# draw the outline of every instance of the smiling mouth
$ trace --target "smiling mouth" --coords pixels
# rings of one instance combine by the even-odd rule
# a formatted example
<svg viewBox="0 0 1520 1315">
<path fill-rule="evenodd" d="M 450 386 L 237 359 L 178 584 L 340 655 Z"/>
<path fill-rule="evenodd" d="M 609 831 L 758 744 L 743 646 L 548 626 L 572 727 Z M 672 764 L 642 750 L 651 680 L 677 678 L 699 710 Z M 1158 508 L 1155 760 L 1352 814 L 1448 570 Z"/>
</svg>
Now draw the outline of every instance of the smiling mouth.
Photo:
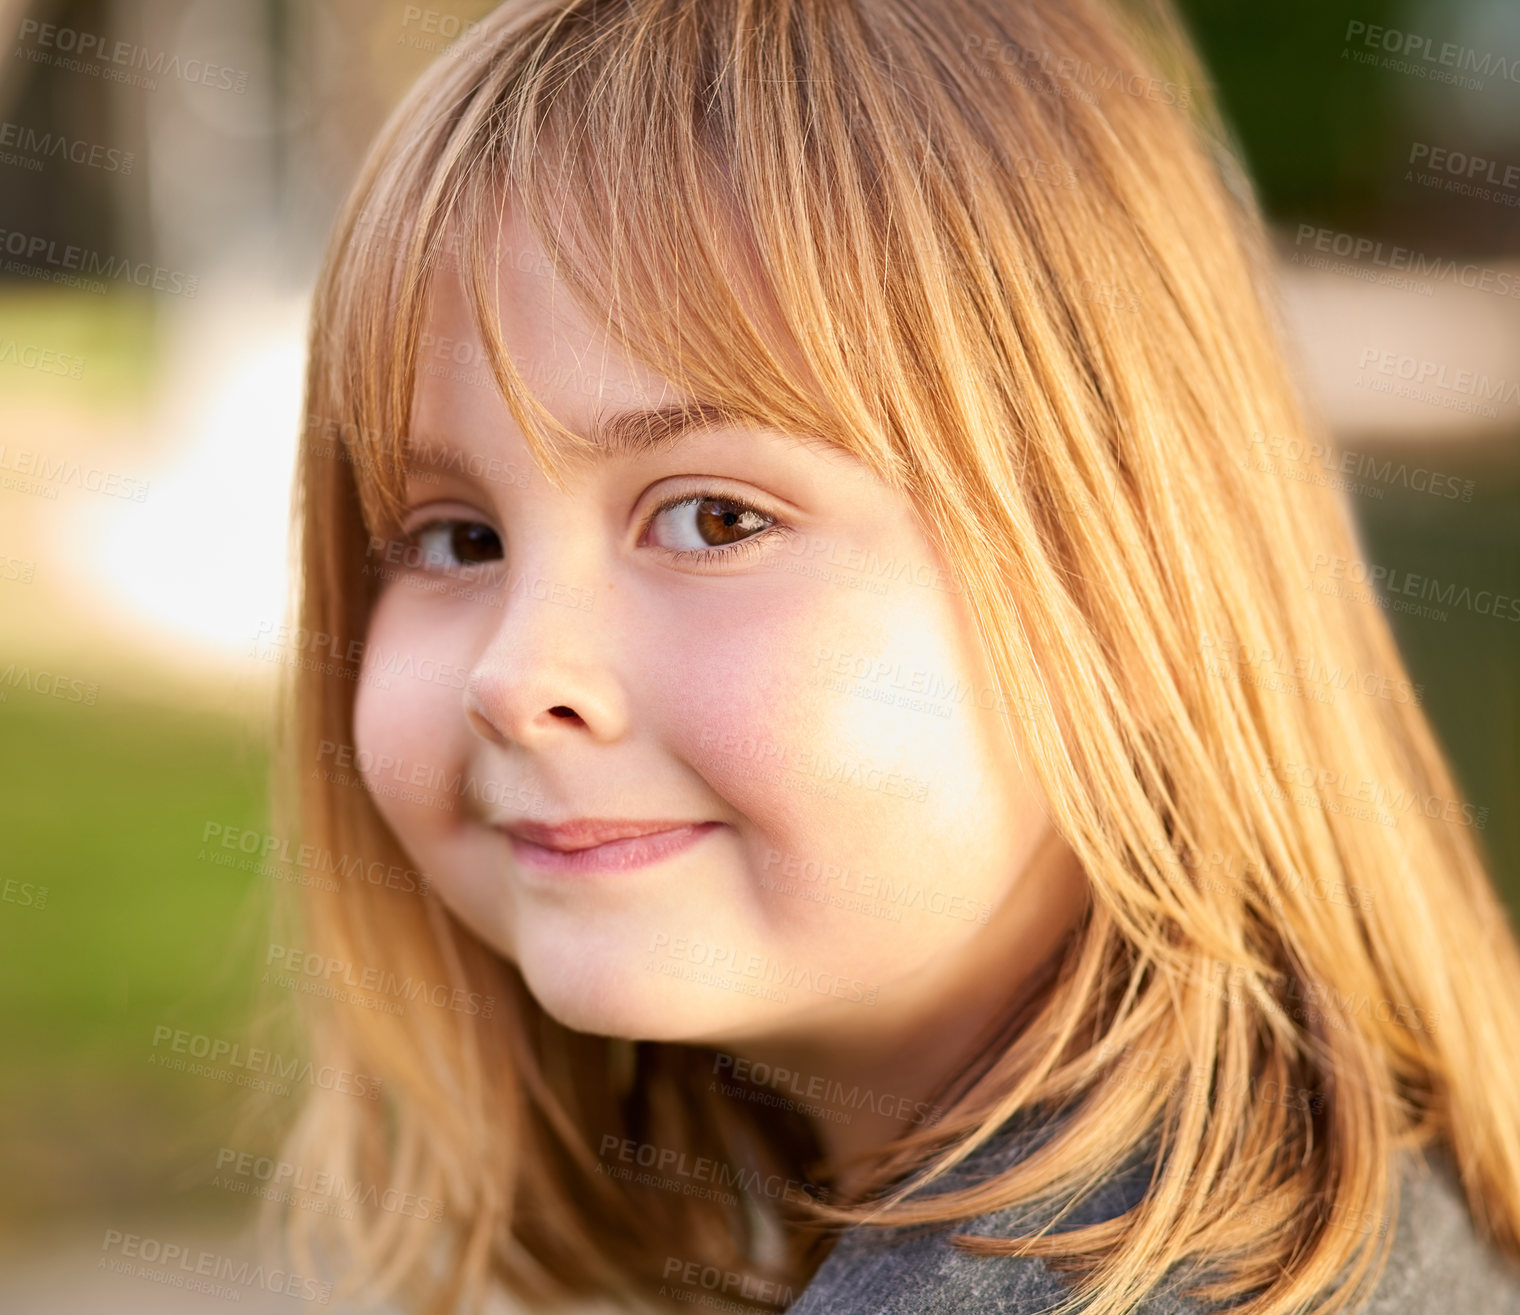
<svg viewBox="0 0 1520 1315">
<path fill-rule="evenodd" d="M 630 871 L 680 854 L 722 823 L 716 822 L 610 822 L 587 820 L 555 826 L 522 823 L 505 829 L 517 860 L 525 865 L 551 872 L 589 872 Z"/>
</svg>

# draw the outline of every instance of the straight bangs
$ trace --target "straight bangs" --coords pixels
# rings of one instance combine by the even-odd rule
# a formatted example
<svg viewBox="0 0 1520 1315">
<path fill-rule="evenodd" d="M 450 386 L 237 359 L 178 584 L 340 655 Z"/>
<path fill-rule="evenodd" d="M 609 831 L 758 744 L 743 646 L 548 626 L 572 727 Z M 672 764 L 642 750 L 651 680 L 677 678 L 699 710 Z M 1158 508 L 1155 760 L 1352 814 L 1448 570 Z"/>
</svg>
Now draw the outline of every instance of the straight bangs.
<svg viewBox="0 0 1520 1315">
<path fill-rule="evenodd" d="M 1204 1300 L 1250 1298 L 1243 1315 L 1285 1315 L 1341 1279 L 1327 1313 L 1362 1299 L 1387 1257 L 1387 1233 L 1341 1227 L 1397 1209 L 1390 1157 L 1399 1147 L 1446 1146 L 1484 1229 L 1520 1253 L 1520 1137 L 1508 1092 L 1520 1086 L 1520 960 L 1471 833 L 1418 804 L 1386 824 L 1304 797 L 1292 773 L 1348 771 L 1412 803 L 1460 798 L 1419 706 L 1342 691 L 1328 700 L 1289 696 L 1247 679 L 1239 654 L 1278 653 L 1397 684 L 1408 676 L 1378 611 L 1313 587 L 1317 563 L 1360 556 L 1344 495 L 1305 480 L 1263 477 L 1247 460 L 1262 434 L 1324 442 L 1284 367 L 1264 232 L 1183 35 L 1163 0 L 1108 9 L 1097 0 L 755 0 L 526 0 L 501 6 L 425 74 L 382 131 L 333 236 L 313 311 L 300 491 L 301 625 L 349 657 L 295 674 L 276 798 L 302 840 L 407 863 L 365 791 L 313 772 L 333 746 L 352 745 L 355 677 L 377 585 L 365 546 L 397 529 L 409 469 L 429 441 L 411 428 L 429 296 L 440 277 L 461 279 L 493 381 L 547 476 L 560 485 L 587 448 L 535 400 L 533 363 L 511 358 L 495 310 L 500 266 L 561 279 L 595 326 L 675 385 L 681 404 L 845 450 L 912 501 L 975 625 L 1000 695 L 996 710 L 1092 882 L 1092 910 L 1005 1042 L 946 1088 L 943 1117 L 890 1143 L 854 1199 L 722 1208 L 608 1177 L 596 1148 L 609 1135 L 803 1177 L 819 1146 L 805 1119 L 710 1092 L 710 1050 L 576 1035 L 544 1014 L 517 973 L 423 893 L 303 889 L 304 927 L 313 950 L 426 975 L 498 1001 L 493 1017 L 395 1018 L 307 1002 L 323 1057 L 384 1075 L 385 1107 L 315 1092 L 292 1136 L 290 1156 L 446 1201 L 447 1229 L 420 1228 L 375 1210 L 340 1226 L 346 1261 L 374 1295 L 404 1282 L 428 1310 L 450 1310 L 493 1278 L 526 1301 L 602 1295 L 663 1311 L 661 1261 L 673 1254 L 796 1287 L 817 1267 L 822 1226 L 961 1222 L 1010 1205 L 1080 1201 L 1141 1146 L 1165 1149 L 1146 1199 L 1121 1218 L 1089 1227 L 962 1241 L 980 1254 L 1037 1256 L 1080 1278 L 1065 1308 L 1118 1315 L 1175 1265 L 1212 1262 Z M 992 1179 L 952 1192 L 922 1192 L 1012 1119 L 1043 1107 L 1074 1112 L 1054 1137 Z M 500 246 L 506 208 L 519 206 L 542 252 Z M 867 563 L 880 576 L 929 584 L 918 563 Z M 306 1248 L 323 1221 L 295 1210 L 292 1245 Z"/>
<path fill-rule="evenodd" d="M 588 453 L 588 439 L 563 428 L 542 406 L 502 340 L 495 293 L 501 265 L 564 282 L 584 311 L 625 349 L 668 379 L 681 398 L 698 400 L 712 421 L 770 427 L 845 450 L 900 488 L 901 471 L 880 415 L 866 411 L 859 366 L 846 373 L 844 354 L 829 327 L 851 305 L 822 302 L 828 291 L 815 261 L 762 268 L 757 253 L 784 250 L 764 221 L 778 217 L 789 226 L 784 242 L 818 255 L 797 230 L 796 198 L 775 191 L 767 173 L 744 196 L 730 191 L 730 163 L 747 145 L 724 128 L 736 115 L 791 113 L 760 94 L 753 105 L 704 104 L 721 80 L 712 56 L 741 41 L 705 30 L 712 13 L 675 11 L 654 21 L 628 6 L 540 7 L 536 18 L 521 5 L 495 15 L 497 59 L 466 84 L 418 85 L 413 100 L 449 106 L 417 132 L 418 103 L 400 107 L 406 146 L 355 200 L 332 248 L 333 284 L 367 291 L 350 306 L 348 323 L 332 323 L 354 369 L 342 394 L 355 412 L 344 431 L 368 530 L 392 529 L 412 460 L 430 446 L 409 424 L 429 293 L 438 277 L 459 278 L 485 351 L 484 363 L 545 475 L 557 483 Z M 502 246 L 500 227 L 509 207 L 520 207 L 543 251 L 516 251 Z M 802 309 L 803 317 L 778 322 L 775 313 Z M 775 82 L 763 66 L 749 75 Z M 776 51 L 751 52 L 766 64 Z M 821 361 L 806 349 L 829 348 Z"/>
</svg>

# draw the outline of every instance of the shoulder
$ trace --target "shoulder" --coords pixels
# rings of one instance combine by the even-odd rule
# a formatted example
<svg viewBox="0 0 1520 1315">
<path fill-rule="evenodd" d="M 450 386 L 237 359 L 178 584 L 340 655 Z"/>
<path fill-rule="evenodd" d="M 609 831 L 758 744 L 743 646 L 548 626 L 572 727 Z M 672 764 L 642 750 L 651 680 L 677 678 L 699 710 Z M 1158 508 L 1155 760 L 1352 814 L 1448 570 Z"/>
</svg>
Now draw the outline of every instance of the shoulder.
<svg viewBox="0 0 1520 1315">
<path fill-rule="evenodd" d="M 1434 1310 L 1483 1312 L 1495 1315 L 1520 1315 L 1520 1268 L 1478 1234 L 1452 1163 L 1443 1152 L 1427 1157 L 1411 1154 L 1402 1159 L 1402 1188 L 1388 1264 L 1371 1299 L 1357 1315 L 1413 1315 Z"/>
<path fill-rule="evenodd" d="M 973 1257 L 951 1245 L 955 1235 L 1018 1236 L 1044 1220 L 1027 1208 L 1015 1207 L 953 1225 L 891 1228 L 856 1228 L 845 1231 L 787 1315 L 952 1315 L 963 1312 L 991 1315 L 1022 1315 L 1048 1311 L 1071 1294 L 1067 1282 L 1036 1257 Z M 1147 1157 L 1139 1156 L 1061 1219 L 1061 1231 L 1121 1215 L 1141 1199 L 1151 1176 Z M 934 1193 L 984 1180 L 1028 1153 L 1052 1128 L 1024 1127 L 998 1136 L 928 1191 Z M 1135 1315 L 1207 1315 L 1209 1307 L 1173 1296 L 1154 1298 L 1135 1308 Z"/>
<path fill-rule="evenodd" d="M 1070 1295 L 1069 1282 L 1036 1257 L 973 1257 L 950 1245 L 953 1235 L 1014 1236 L 1028 1230 L 1035 1216 L 1016 1207 L 952 1226 L 885 1229 L 856 1227 L 843 1235 L 787 1315 L 949 1315 L 962 1312 L 1032 1315 L 1050 1310 Z M 1436 1310 L 1482 1312 L 1486 1315 L 1520 1315 L 1520 1270 L 1477 1235 L 1454 1173 L 1446 1159 L 1403 1156 L 1401 1201 L 1388 1262 L 1371 1299 L 1356 1315 L 1419 1315 Z M 1110 1180 L 1062 1220 L 1062 1230 L 1116 1217 L 1139 1201 L 1149 1180 L 1149 1165 L 1139 1160 Z M 1135 1309 L 1135 1315 L 1210 1315 L 1226 1309 L 1183 1296 L 1181 1279 L 1169 1280 Z M 1017 1155 L 1018 1146 L 1006 1146 L 992 1157 L 974 1156 L 979 1179 Z"/>
</svg>

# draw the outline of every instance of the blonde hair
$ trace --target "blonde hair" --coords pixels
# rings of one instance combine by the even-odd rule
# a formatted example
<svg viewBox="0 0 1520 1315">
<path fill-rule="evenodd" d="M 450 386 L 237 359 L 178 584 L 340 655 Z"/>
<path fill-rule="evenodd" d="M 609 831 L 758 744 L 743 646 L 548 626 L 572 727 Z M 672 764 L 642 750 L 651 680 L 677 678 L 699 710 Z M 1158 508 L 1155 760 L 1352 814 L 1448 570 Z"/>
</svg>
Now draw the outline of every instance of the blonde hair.
<svg viewBox="0 0 1520 1315">
<path fill-rule="evenodd" d="M 345 659 L 296 676 L 280 773 L 288 826 L 320 850 L 407 863 L 367 793 L 312 769 L 352 738 L 353 678 L 377 581 L 364 571 L 366 539 L 395 527 L 429 280 L 457 258 L 494 378 L 545 471 L 558 481 L 578 442 L 534 401 L 496 326 L 491 275 L 501 205 L 520 204 L 559 278 L 629 353 L 738 418 L 840 445 L 914 500 L 955 574 L 1012 716 L 1003 717 L 1092 884 L 1092 907 L 1014 1037 L 956 1084 L 944 1116 L 895 1140 L 858 1195 L 796 1209 L 775 1264 L 762 1259 L 763 1201 L 723 1209 L 598 1174 L 596 1140 L 609 1133 L 799 1176 L 819 1147 L 804 1122 L 709 1093 L 709 1051 L 576 1034 L 545 1015 L 516 972 L 430 897 L 355 882 L 301 891 L 312 950 L 494 998 L 492 1017 L 438 1009 L 401 1017 L 310 1002 L 312 1039 L 327 1062 L 384 1076 L 384 1102 L 313 1092 L 286 1148 L 292 1160 L 447 1203 L 443 1225 L 371 1208 L 337 1228 L 350 1271 L 444 1311 L 494 1277 L 529 1302 L 598 1295 L 653 1305 L 669 1252 L 803 1286 L 821 1259 L 820 1225 L 958 1222 L 1022 1201 L 1070 1202 L 1154 1138 L 1166 1152 L 1140 1205 L 1093 1227 L 964 1242 L 980 1255 L 1038 1255 L 1076 1280 L 1071 1301 L 1103 1315 L 1129 1308 L 1173 1265 L 1207 1268 L 1198 1295 L 1277 1315 L 1344 1281 L 1317 1309 L 1339 1311 L 1379 1274 L 1387 1249 L 1339 1221 L 1387 1216 L 1399 1149 L 1449 1150 L 1482 1234 L 1520 1255 L 1520 956 L 1448 772 L 1378 609 L 1315 587 L 1324 564 L 1359 556 L 1342 494 L 1252 468 L 1253 440 L 1320 434 L 1284 367 L 1263 227 L 1176 21 L 1162 2 L 1117 13 L 1093 0 L 511 0 L 428 71 L 383 129 L 335 230 L 313 308 L 300 497 L 303 626 Z M 919 1193 L 1017 1114 L 1074 1110 L 1048 1143 L 978 1186 Z M 1311 672 L 1305 689 L 1274 689 L 1249 669 L 1266 652 Z M 317 1215 L 292 1211 L 292 1246 L 309 1261 Z M 1138 1075 L 1159 1057 L 1167 1081 Z"/>
</svg>

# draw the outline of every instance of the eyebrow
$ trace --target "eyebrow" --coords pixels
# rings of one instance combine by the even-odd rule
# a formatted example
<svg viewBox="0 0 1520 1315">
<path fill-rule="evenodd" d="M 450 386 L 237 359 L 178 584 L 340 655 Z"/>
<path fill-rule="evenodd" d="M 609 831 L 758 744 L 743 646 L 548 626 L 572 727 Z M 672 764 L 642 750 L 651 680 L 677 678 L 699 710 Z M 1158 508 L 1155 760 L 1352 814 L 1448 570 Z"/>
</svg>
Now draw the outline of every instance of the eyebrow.
<svg viewBox="0 0 1520 1315">
<path fill-rule="evenodd" d="M 741 424 L 744 419 L 733 411 L 716 403 L 698 401 L 653 408 L 640 408 L 611 412 L 597 411 L 588 429 L 589 460 L 600 463 L 619 458 L 649 455 L 674 446 L 692 432 Z M 407 470 L 419 472 L 434 469 L 445 469 L 457 464 L 456 449 L 446 439 L 425 438 L 407 448 Z"/>
<path fill-rule="evenodd" d="M 635 409 L 609 413 L 598 412 L 591 423 L 588 438 L 594 450 L 594 459 L 600 461 L 618 457 L 646 455 L 671 447 L 694 431 L 721 427 L 741 423 L 741 418 L 729 409 L 714 403 L 698 401 L 650 409 Z"/>
</svg>

